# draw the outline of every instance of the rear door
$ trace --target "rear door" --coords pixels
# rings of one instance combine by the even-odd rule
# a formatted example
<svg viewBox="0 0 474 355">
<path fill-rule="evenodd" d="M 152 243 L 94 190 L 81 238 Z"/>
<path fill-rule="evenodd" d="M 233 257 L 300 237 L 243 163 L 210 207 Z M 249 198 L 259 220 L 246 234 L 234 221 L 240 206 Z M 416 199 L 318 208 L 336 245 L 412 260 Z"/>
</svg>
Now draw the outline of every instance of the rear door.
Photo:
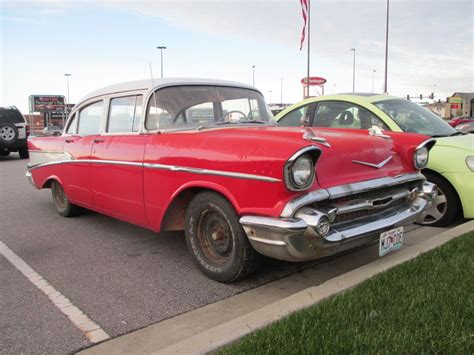
<svg viewBox="0 0 474 355">
<path fill-rule="evenodd" d="M 72 202 L 88 207 L 93 205 L 93 201 L 91 189 L 91 165 L 90 161 L 93 143 L 100 131 L 101 124 L 104 114 L 105 104 L 104 100 L 99 100 L 90 103 L 81 108 L 69 121 L 64 138 L 64 152 L 71 160 L 63 164 L 62 171 L 63 185 L 66 193 Z"/>
<path fill-rule="evenodd" d="M 148 134 L 138 134 L 142 120 L 142 108 L 143 96 L 139 94 L 127 94 L 127 96 L 112 97 L 108 101 L 107 119 L 102 128 L 102 133 L 94 138 L 91 158 L 91 183 L 94 202 L 94 209 L 129 222 L 143 226 L 147 224 L 144 207 L 143 188 L 143 160 Z"/>
</svg>

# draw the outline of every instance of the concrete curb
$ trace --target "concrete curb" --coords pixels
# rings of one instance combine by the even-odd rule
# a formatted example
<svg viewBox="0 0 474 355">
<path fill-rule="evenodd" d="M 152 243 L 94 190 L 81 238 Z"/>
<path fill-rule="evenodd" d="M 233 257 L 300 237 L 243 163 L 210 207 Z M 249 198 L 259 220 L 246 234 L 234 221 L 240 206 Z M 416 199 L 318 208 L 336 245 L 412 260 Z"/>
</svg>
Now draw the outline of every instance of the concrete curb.
<svg viewBox="0 0 474 355">
<path fill-rule="evenodd" d="M 402 249 L 393 254 L 389 255 L 332 279 L 318 286 L 308 288 L 291 296 L 210 329 L 155 352 L 154 354 L 174 354 L 207 353 L 231 343 L 256 330 L 267 326 L 297 311 L 310 306 L 338 293 L 345 291 L 382 272 L 440 246 L 453 239 L 474 229 L 474 221 L 469 221 L 415 245 L 410 248 Z"/>
</svg>

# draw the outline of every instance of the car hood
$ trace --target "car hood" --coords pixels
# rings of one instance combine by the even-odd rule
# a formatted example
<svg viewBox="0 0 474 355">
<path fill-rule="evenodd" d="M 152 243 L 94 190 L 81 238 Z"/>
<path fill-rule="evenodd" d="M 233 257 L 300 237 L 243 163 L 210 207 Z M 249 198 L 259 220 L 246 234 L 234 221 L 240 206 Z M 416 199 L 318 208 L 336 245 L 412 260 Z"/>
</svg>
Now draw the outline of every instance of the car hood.
<svg viewBox="0 0 474 355">
<path fill-rule="evenodd" d="M 216 128 L 202 131 L 196 134 L 192 140 L 194 148 L 190 147 L 180 147 L 179 152 L 181 161 L 189 160 L 189 166 L 196 166 L 209 169 L 226 168 L 238 172 L 256 174 L 283 179 L 283 168 L 288 159 L 299 150 L 309 146 L 317 146 L 321 151 L 321 155 L 316 165 L 316 179 L 314 188 L 326 188 L 343 184 L 396 175 L 414 171 L 410 152 L 409 159 L 406 153 L 409 147 L 400 147 L 396 141 L 390 137 L 386 138 L 370 135 L 368 131 L 360 130 L 340 130 L 305 128 L 273 127 L 242 127 Z M 196 161 L 187 150 L 198 148 L 202 151 L 220 152 L 213 157 L 212 161 L 207 158 Z M 409 145 L 414 147 L 428 138 L 420 135 L 403 134 L 406 140 L 414 136 L 415 140 Z M 328 143 L 304 139 L 303 135 L 309 132 Z M 176 155 L 176 151 L 171 151 L 160 159 L 165 163 Z"/>
<path fill-rule="evenodd" d="M 466 134 L 464 135 L 460 135 L 449 137 L 444 137 L 436 138 L 437 144 L 436 142 L 436 147 L 449 147 L 463 149 L 469 152 L 474 152 L 474 134 Z"/>
</svg>

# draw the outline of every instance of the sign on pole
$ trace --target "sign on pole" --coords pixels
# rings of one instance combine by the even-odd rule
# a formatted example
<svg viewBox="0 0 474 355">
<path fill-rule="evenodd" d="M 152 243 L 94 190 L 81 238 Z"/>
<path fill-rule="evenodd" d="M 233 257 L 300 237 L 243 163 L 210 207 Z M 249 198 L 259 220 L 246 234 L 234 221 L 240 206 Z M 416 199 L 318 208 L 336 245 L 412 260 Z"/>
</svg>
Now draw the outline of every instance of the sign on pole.
<svg viewBox="0 0 474 355">
<path fill-rule="evenodd" d="M 310 77 L 306 78 L 306 77 L 300 80 L 303 85 L 308 85 L 308 80 L 309 82 L 309 86 L 319 86 L 324 84 L 328 81 L 324 78 L 320 77 Z"/>
<path fill-rule="evenodd" d="M 31 95 L 29 98 L 29 106 L 30 112 L 41 112 L 60 111 L 64 111 L 66 107 L 65 104 L 65 97 L 61 95 Z"/>
</svg>

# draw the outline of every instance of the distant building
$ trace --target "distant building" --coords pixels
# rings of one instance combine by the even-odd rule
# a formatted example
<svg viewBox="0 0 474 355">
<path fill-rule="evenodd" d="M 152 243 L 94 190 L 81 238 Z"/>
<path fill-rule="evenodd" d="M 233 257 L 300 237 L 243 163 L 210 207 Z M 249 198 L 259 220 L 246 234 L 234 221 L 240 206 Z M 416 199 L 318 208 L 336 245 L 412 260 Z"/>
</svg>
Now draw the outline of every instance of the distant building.
<svg viewBox="0 0 474 355">
<path fill-rule="evenodd" d="M 450 117 L 454 117 L 465 116 L 474 117 L 474 92 L 468 93 L 455 92 L 452 96 L 447 98 L 447 102 L 449 105 Z"/>
</svg>

